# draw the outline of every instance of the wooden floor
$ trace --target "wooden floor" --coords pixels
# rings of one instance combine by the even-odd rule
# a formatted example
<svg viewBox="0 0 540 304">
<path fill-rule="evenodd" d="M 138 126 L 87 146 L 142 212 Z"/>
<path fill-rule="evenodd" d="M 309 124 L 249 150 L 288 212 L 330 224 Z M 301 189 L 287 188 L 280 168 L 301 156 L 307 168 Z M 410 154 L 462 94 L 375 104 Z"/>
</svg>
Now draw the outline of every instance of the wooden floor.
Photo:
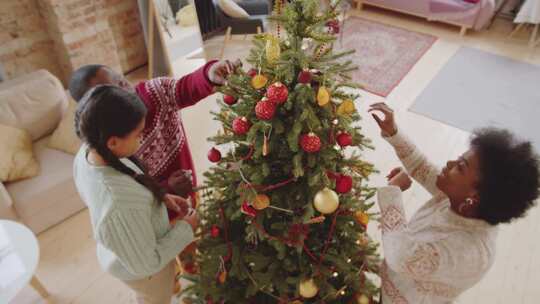
<svg viewBox="0 0 540 304">
<path fill-rule="evenodd" d="M 506 38 L 512 29 L 511 23 L 498 21 L 489 32 L 470 33 L 462 39 L 459 35 L 459 28 L 425 21 L 421 19 L 369 8 L 359 14 L 363 17 L 421 32 L 432 34 L 441 37 L 386 100 L 395 110 L 400 127 L 410 135 L 426 154 L 439 164 L 462 153 L 467 147 L 469 134 L 457 129 L 407 111 L 414 100 L 460 46 L 464 45 L 540 65 L 540 48 L 532 50 L 526 47 L 528 37 L 525 33 L 510 40 Z M 52 295 L 49 303 L 131 303 L 129 291 L 119 282 L 102 272 L 97 263 L 94 242 L 87 211 L 83 211 L 59 225 L 39 235 L 41 250 L 41 259 L 37 275 Z M 540 303 L 540 243 L 537 238 L 540 233 L 540 208 L 532 210 L 527 218 L 513 224 L 502 226 L 498 244 L 498 255 L 494 266 L 485 279 L 462 297 L 458 303 L 475 304 L 479 303 L 500 304 L 529 304 Z M 208 111 L 215 108 L 214 98 L 210 98 L 182 112 L 199 175 L 209 166 L 205 156 L 210 146 L 205 139 L 220 127 L 209 119 Z M 365 153 L 366 158 L 372 161 L 383 174 L 372 177 L 372 185 L 380 185 L 384 183 L 383 175 L 395 166 L 399 165 L 389 146 L 379 138 L 377 129 L 368 115 L 362 124 L 365 131 L 373 140 L 377 150 Z M 406 194 L 407 210 L 409 217 L 418 206 L 428 198 L 428 194 L 416 185 Z M 233 59 L 245 54 L 250 43 L 238 35 L 227 48 L 225 57 Z M 34 291 L 28 287 L 12 302 L 18 304 L 44 303 Z M 219 55 L 222 37 L 218 37 L 206 42 L 207 56 L 214 57 Z M 364 114 L 369 104 L 383 99 L 365 92 L 362 99 L 357 104 L 357 108 Z M 374 223 L 370 232 L 375 238 L 380 238 Z M 145 75 L 143 70 L 140 75 Z"/>
</svg>

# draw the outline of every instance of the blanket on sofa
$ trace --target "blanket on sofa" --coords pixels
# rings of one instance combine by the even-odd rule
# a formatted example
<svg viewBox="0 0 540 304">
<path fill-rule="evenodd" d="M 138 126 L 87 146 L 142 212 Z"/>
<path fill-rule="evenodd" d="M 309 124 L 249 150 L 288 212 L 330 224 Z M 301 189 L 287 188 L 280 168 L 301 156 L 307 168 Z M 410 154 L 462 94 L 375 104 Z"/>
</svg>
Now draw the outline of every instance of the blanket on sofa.
<svg viewBox="0 0 540 304">
<path fill-rule="evenodd" d="M 429 18 L 432 20 L 443 21 L 458 21 L 464 19 L 477 18 L 482 10 L 492 8 L 496 6 L 495 0 L 430 0 L 429 6 L 430 12 Z"/>
</svg>

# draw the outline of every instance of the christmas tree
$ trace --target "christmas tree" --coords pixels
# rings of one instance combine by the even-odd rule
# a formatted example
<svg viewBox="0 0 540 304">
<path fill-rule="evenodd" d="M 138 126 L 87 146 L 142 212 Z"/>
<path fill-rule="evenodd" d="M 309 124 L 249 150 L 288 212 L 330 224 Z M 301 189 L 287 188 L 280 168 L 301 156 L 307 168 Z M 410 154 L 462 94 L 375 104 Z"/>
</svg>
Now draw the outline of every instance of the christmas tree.
<svg viewBox="0 0 540 304">
<path fill-rule="evenodd" d="M 277 0 L 272 17 L 276 27 L 271 33 L 257 35 L 247 61 L 254 67 L 246 73 L 241 67 L 228 79 L 228 83 L 220 89 L 224 96 L 220 113 L 214 113 L 225 129 L 210 140 L 216 145 L 208 154 L 209 160 L 217 164 L 206 174 L 206 183 L 202 189 L 204 202 L 200 207 L 201 231 L 196 258 L 199 273 L 186 276 L 195 283 L 185 292 L 192 303 L 376 303 L 378 289 L 373 280 L 378 270 L 377 244 L 366 235 L 368 220 L 375 215 L 369 211 L 373 204 L 368 202 L 375 192 L 365 182 L 374 170 L 371 164 L 361 159 L 360 152 L 370 147 L 370 141 L 362 135 L 354 103 L 360 96 L 355 93 L 358 87 L 350 81 L 349 72 L 355 69 L 346 58 L 350 51 L 335 52 L 333 45 L 340 30 L 338 7 L 341 1 L 331 1 L 329 8 L 322 11 L 317 0 L 294 0 L 286 2 Z"/>
</svg>

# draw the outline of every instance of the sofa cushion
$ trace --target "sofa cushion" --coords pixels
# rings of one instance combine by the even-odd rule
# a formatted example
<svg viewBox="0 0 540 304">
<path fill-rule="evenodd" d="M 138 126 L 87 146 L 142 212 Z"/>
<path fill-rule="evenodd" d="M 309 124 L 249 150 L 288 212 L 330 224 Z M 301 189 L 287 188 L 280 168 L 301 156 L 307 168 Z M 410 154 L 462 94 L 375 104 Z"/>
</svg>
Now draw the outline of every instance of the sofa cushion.
<svg viewBox="0 0 540 304">
<path fill-rule="evenodd" d="M 232 18 L 244 18 L 244 19 L 249 17 L 249 14 L 241 7 L 238 4 L 231 0 L 218 0 L 218 4 L 220 9 L 224 12 L 224 14 Z"/>
<path fill-rule="evenodd" d="M 0 181 L 2 182 L 15 181 L 35 176 L 39 173 L 39 165 L 34 156 L 32 148 L 32 141 L 29 135 L 25 130 L 21 130 L 13 127 L 0 124 L 0 138 L 2 138 L 2 143 L 0 146 Z"/>
<path fill-rule="evenodd" d="M 268 15 L 271 13 L 272 9 L 272 5 L 270 1 L 266 0 L 235 0 L 235 2 L 251 16 L 256 15 Z"/>
<path fill-rule="evenodd" d="M 33 178 L 6 184 L 6 188 L 12 198 L 14 207 L 23 222 L 31 228 L 36 234 L 62 221 L 85 207 L 79 196 L 74 184 L 72 170 L 74 156 L 47 147 L 49 137 L 34 143 L 34 152 L 38 160 L 41 164 L 41 174 Z"/>
<path fill-rule="evenodd" d="M 76 135 L 74 122 L 77 105 L 74 100 L 70 97 L 68 97 L 69 103 L 67 110 L 66 110 L 60 123 L 57 128 L 53 133 L 48 144 L 49 148 L 55 149 L 74 155 L 77 153 L 81 145 L 81 141 Z"/>
<path fill-rule="evenodd" d="M 60 121 L 64 110 L 67 106 L 67 97 L 62 85 L 59 80 L 47 71 L 41 70 L 18 78 L 4 82 L 0 86 L 0 123 L 28 131 L 34 141 L 48 135 L 54 130 Z"/>
</svg>

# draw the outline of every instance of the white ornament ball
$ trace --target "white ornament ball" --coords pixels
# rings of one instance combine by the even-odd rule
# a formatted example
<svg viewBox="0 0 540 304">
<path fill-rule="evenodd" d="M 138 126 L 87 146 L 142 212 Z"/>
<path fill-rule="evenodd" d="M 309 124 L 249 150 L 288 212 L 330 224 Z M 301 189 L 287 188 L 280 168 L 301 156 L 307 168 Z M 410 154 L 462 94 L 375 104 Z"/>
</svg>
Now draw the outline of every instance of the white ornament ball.
<svg viewBox="0 0 540 304">
<path fill-rule="evenodd" d="M 314 198 L 314 206 L 316 210 L 323 214 L 330 214 L 336 211 L 339 206 L 339 198 L 336 192 L 328 188 L 324 188 L 317 193 Z"/>
<path fill-rule="evenodd" d="M 305 280 L 299 283 L 299 294 L 304 298 L 312 298 L 316 296 L 319 290 L 313 279 L 308 279 L 310 280 Z"/>
</svg>

